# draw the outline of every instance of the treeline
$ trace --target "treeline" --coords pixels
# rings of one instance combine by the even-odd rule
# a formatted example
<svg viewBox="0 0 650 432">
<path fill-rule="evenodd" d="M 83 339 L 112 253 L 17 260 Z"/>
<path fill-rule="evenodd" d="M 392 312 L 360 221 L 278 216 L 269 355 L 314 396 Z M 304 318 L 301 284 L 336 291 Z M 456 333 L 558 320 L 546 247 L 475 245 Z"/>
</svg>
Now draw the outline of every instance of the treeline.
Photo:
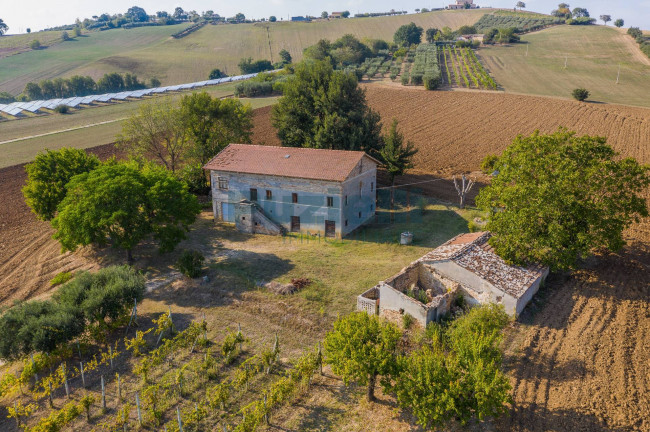
<svg viewBox="0 0 650 432">
<path fill-rule="evenodd" d="M 7 360 L 14 360 L 34 352 L 51 353 L 90 330 L 101 332 L 127 314 L 136 301 L 140 301 L 144 294 L 144 278 L 129 266 L 114 266 L 102 269 L 93 274 L 86 272 L 78 273 L 73 280 L 62 286 L 53 296 L 51 300 L 41 301 L 35 300 L 17 304 L 0 316 L 0 358 Z"/>
<path fill-rule="evenodd" d="M 374 17 L 389 16 L 407 14 L 407 11 L 398 11 L 392 10 L 388 12 L 376 13 L 358 13 L 354 15 L 355 18 L 368 17 Z"/>
<path fill-rule="evenodd" d="M 122 75 L 118 73 L 110 73 L 105 75 L 96 82 L 89 76 L 74 76 L 70 78 L 58 78 L 51 80 L 44 80 L 39 83 L 30 82 L 26 86 L 23 94 L 30 100 L 65 98 L 85 96 L 93 94 L 110 93 L 114 93 L 124 91 L 144 89 L 147 88 L 146 84 L 138 80 L 136 75 L 128 73 Z M 152 87 L 158 87 L 160 83 L 157 79 L 153 78 L 150 82 Z"/>
<path fill-rule="evenodd" d="M 627 32 L 627 33 L 635 39 L 643 53 L 650 57 L 650 37 L 646 37 L 641 30 L 637 27 L 630 27 Z"/>
</svg>

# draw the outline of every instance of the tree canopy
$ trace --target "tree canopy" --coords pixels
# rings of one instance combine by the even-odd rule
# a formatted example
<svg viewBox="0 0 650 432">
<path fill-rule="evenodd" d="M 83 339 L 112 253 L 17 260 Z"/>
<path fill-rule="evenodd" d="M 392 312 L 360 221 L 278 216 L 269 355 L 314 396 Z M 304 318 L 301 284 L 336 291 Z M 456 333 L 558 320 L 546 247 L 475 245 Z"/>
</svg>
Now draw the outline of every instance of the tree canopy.
<svg viewBox="0 0 650 432">
<path fill-rule="evenodd" d="M 481 420 L 503 414 L 507 409 L 507 404 L 511 399 L 509 392 L 511 388 L 506 375 L 501 371 L 502 355 L 498 348 L 502 337 L 500 333 L 509 320 L 501 306 L 488 305 L 471 309 L 468 313 L 458 318 L 446 329 L 432 323 L 426 332 L 433 338 L 430 342 L 408 356 L 400 359 L 400 374 L 395 385 L 398 403 L 404 408 L 413 412 L 419 424 L 428 429 L 437 426 L 441 426 L 452 420 L 458 420 L 463 425 L 473 418 Z"/>
<path fill-rule="evenodd" d="M 363 90 L 359 87 L 355 76 L 341 71 L 334 71 L 329 61 L 308 61 L 296 65 L 294 75 L 288 78 L 284 87 L 284 95 L 272 110 L 272 121 L 284 146 L 352 150 L 361 150 L 375 155 L 380 145 L 380 135 L 381 127 L 379 115 L 368 107 Z"/>
<path fill-rule="evenodd" d="M 4 35 L 8 30 L 9 28 L 7 24 L 1 19 L 0 20 L 0 36 Z"/>
<path fill-rule="evenodd" d="M 425 38 L 428 43 L 433 43 L 436 39 L 437 34 L 438 36 L 439 30 L 436 28 L 428 28 L 425 34 Z"/>
<path fill-rule="evenodd" d="M 375 314 L 371 316 L 364 312 L 355 312 L 340 318 L 334 323 L 334 329 L 327 334 L 324 341 L 325 355 L 325 361 L 332 366 L 332 371 L 343 378 L 346 384 L 353 381 L 361 385 L 368 385 L 367 397 L 370 402 L 375 399 L 374 392 L 377 378 L 381 376 L 381 382 L 384 387 L 389 387 L 391 377 L 396 376 L 397 370 L 398 342 L 402 334 L 395 325 L 379 319 Z"/>
<path fill-rule="evenodd" d="M 67 185 L 67 194 L 59 206 L 59 214 L 51 221 L 55 231 L 54 238 L 60 242 L 63 250 L 75 251 L 78 247 L 92 244 L 101 245 L 109 244 L 113 247 L 127 251 L 127 260 L 132 262 L 132 249 L 151 233 L 158 242 L 161 252 L 170 251 L 180 242 L 200 211 L 200 207 L 196 198 L 187 191 L 187 186 L 178 180 L 169 172 L 159 167 L 148 165 L 141 170 L 133 163 L 109 163 L 101 166 L 92 171 L 73 177 Z"/>
<path fill-rule="evenodd" d="M 493 233 L 490 243 L 497 253 L 507 261 L 516 264 L 539 263 L 547 265 L 554 269 L 566 269 L 575 267 L 579 260 L 600 247 L 615 251 L 625 245 L 623 230 L 641 217 L 648 216 L 647 203 L 641 194 L 650 183 L 650 167 L 640 165 L 636 160 L 629 158 L 620 159 L 603 137 L 579 136 L 563 128 L 548 136 L 537 132 L 528 137 L 518 136 L 495 163 L 494 168 L 498 173 L 493 179 L 491 185 L 481 190 L 476 200 L 477 204 L 490 214 L 486 228 Z"/>
<path fill-rule="evenodd" d="M 38 154 L 33 162 L 26 165 L 27 181 L 22 191 L 28 205 L 40 220 L 50 220 L 55 216 L 57 207 L 66 195 L 66 184 L 76 175 L 88 172 L 96 168 L 100 163 L 96 156 L 87 154 L 84 150 L 70 148 L 63 148 L 56 151 L 47 150 Z"/>
<path fill-rule="evenodd" d="M 326 40 L 321 40 L 314 45 L 306 48 L 304 52 L 304 57 L 308 59 L 317 60 L 324 60 L 329 59 L 334 66 L 343 66 L 361 63 L 368 57 L 372 55 L 372 51 L 370 47 L 360 41 L 351 34 L 346 34 L 333 42 Z"/>
<path fill-rule="evenodd" d="M 423 28 L 416 25 L 415 23 L 411 22 L 411 23 L 400 26 L 397 30 L 394 35 L 394 42 L 401 46 L 407 46 L 420 43 L 423 31 Z"/>
</svg>

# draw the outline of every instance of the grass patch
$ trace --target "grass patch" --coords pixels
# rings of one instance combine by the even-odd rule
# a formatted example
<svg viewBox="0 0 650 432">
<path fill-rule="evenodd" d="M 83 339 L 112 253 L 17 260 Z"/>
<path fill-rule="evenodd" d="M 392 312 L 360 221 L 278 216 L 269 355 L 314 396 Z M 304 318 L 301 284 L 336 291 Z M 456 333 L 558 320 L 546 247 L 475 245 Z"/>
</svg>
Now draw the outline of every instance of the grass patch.
<svg viewBox="0 0 650 432">
<path fill-rule="evenodd" d="M 54 287 L 60 285 L 61 285 L 71 280 L 74 276 L 75 275 L 71 272 L 59 272 L 55 277 L 50 280 L 50 286 Z"/>
</svg>

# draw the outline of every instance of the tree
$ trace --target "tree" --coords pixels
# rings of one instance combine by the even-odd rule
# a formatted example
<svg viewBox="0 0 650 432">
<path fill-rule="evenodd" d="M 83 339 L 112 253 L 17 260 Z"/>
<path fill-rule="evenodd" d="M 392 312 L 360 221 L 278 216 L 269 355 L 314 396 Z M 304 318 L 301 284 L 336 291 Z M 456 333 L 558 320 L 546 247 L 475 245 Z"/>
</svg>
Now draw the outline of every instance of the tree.
<svg viewBox="0 0 650 432">
<path fill-rule="evenodd" d="M 240 23 L 244 22 L 246 18 L 244 14 L 242 13 L 237 13 L 235 16 L 235 21 L 239 23 Z"/>
<path fill-rule="evenodd" d="M 184 11 L 181 7 L 176 7 L 174 12 L 173 15 L 174 19 L 178 19 L 178 20 L 187 18 L 187 16 Z"/>
<path fill-rule="evenodd" d="M 29 33 L 27 34 L 31 33 L 31 28 L 27 28 L 26 31 L 26 33 Z"/>
<path fill-rule="evenodd" d="M 435 28 L 430 28 L 426 30 L 425 34 L 425 38 L 428 43 L 433 43 L 435 40 L 437 33 L 438 35 L 439 30 Z"/>
<path fill-rule="evenodd" d="M 270 22 L 276 22 L 277 20 L 278 19 L 274 16 L 270 16 L 269 19 Z"/>
<path fill-rule="evenodd" d="M 222 78 L 227 76 L 226 74 L 219 69 L 218 68 L 214 68 L 210 73 L 208 78 L 211 80 Z"/>
<path fill-rule="evenodd" d="M 123 123 L 122 132 L 118 137 L 118 147 L 124 149 L 132 157 L 142 160 L 147 159 L 153 160 L 175 173 L 179 169 L 188 149 L 188 133 L 183 121 L 180 110 L 175 108 L 170 102 L 158 102 L 154 103 L 146 103 L 140 106 L 137 112 L 135 113 Z"/>
<path fill-rule="evenodd" d="M 475 417 L 481 420 L 487 417 L 495 417 L 507 412 L 507 405 L 511 400 L 509 393 L 510 387 L 507 377 L 501 372 L 502 356 L 498 348 L 502 338 L 501 333 L 509 319 L 501 307 L 490 305 L 473 308 L 469 313 L 454 320 L 448 330 L 434 324 L 426 332 L 434 336 L 434 340 L 412 353 L 407 357 L 400 358 L 400 374 L 395 383 L 396 396 L 400 406 L 411 411 L 416 417 L 419 424 L 428 430 L 437 426 L 441 426 L 453 420 L 457 420 L 464 425 Z"/>
<path fill-rule="evenodd" d="M 476 27 L 467 25 L 463 25 L 458 29 L 458 33 L 461 35 L 463 35 L 476 34 L 477 32 Z"/>
<path fill-rule="evenodd" d="M 420 11 L 419 7 L 418 9 L 417 7 L 415 10 L 416 13 L 419 13 Z"/>
<path fill-rule="evenodd" d="M 33 50 L 37 50 L 41 48 L 41 44 L 39 40 L 35 39 L 30 44 L 30 48 Z"/>
<path fill-rule="evenodd" d="M 81 27 L 77 26 L 75 26 L 73 30 L 75 37 L 77 37 L 81 36 Z"/>
<path fill-rule="evenodd" d="M 321 14 L 321 18 L 326 19 L 327 19 L 329 15 L 327 11 L 323 11 Z"/>
<path fill-rule="evenodd" d="M 575 7 L 572 12 L 573 17 L 579 18 L 580 17 L 585 17 L 587 18 L 591 16 L 586 8 Z"/>
<path fill-rule="evenodd" d="M 612 20 L 611 16 L 609 15 L 601 15 L 600 18 L 600 20 L 604 22 L 604 23 L 606 26 L 608 22 Z"/>
<path fill-rule="evenodd" d="M 640 165 L 632 158 L 620 159 L 603 137 L 579 136 L 563 128 L 553 134 L 544 136 L 537 131 L 528 137 L 518 136 L 499 158 L 494 167 L 498 174 L 493 178 L 490 186 L 482 189 L 477 198 L 477 204 L 489 213 L 489 221 L 486 228 L 494 234 L 490 241 L 496 252 L 508 262 L 517 264 L 540 263 L 555 269 L 573 268 L 580 258 L 587 256 L 599 248 L 617 250 L 624 246 L 623 230 L 641 217 L 648 216 L 647 204 L 641 194 L 650 183 L 650 167 Z"/>
<path fill-rule="evenodd" d="M 343 11 L 341 15 L 343 19 L 344 18 L 348 18 L 350 16 L 350 12 L 346 10 L 347 11 Z"/>
<path fill-rule="evenodd" d="M 187 157 L 189 161 L 202 165 L 206 163 L 230 143 L 251 143 L 253 123 L 251 106 L 242 104 L 239 100 L 231 98 L 221 99 L 217 97 L 212 97 L 206 92 L 185 95 L 181 100 L 179 109 L 181 121 L 187 138 L 190 142 L 187 152 Z"/>
<path fill-rule="evenodd" d="M 572 13 L 570 9 L 569 8 L 569 4 L 564 3 L 560 3 L 557 10 L 552 10 L 551 15 L 561 18 L 569 19 L 572 17 Z"/>
<path fill-rule="evenodd" d="M 516 4 L 515 8 L 519 8 L 521 10 L 526 8 L 526 4 L 523 2 L 522 1 L 518 1 Z"/>
<path fill-rule="evenodd" d="M 327 334 L 324 341 L 325 355 L 325 361 L 332 366 L 332 371 L 341 377 L 346 384 L 353 380 L 361 385 L 367 385 L 367 401 L 375 401 L 374 391 L 378 377 L 385 388 L 389 387 L 391 378 L 398 373 L 397 354 L 398 343 L 401 337 L 399 329 L 393 324 L 379 319 L 376 315 L 369 315 L 364 312 L 354 312 L 349 315 L 337 319 L 334 324 L 334 329 Z"/>
<path fill-rule="evenodd" d="M 350 34 L 346 34 L 332 43 L 328 54 L 331 58 L 334 65 L 346 66 L 361 63 L 368 57 L 372 55 L 372 52 L 369 47 Z"/>
<path fill-rule="evenodd" d="M 282 49 L 279 53 L 279 55 L 282 61 L 282 63 L 287 64 L 291 64 L 292 62 L 292 57 L 290 53 L 285 49 Z"/>
<path fill-rule="evenodd" d="M 577 88 L 572 91 L 572 95 L 576 100 L 580 101 L 584 101 L 590 96 L 590 92 L 586 89 L 582 88 Z"/>
<path fill-rule="evenodd" d="M 401 46 L 407 46 L 420 43 L 423 31 L 422 27 L 417 26 L 415 23 L 411 22 L 411 23 L 403 25 L 396 31 L 393 38 L 395 43 Z"/>
<path fill-rule="evenodd" d="M 7 24 L 1 19 L 0 20 L 0 36 L 4 35 L 8 30 L 9 28 Z"/>
<path fill-rule="evenodd" d="M 75 176 L 67 185 L 67 193 L 59 207 L 59 213 L 52 221 L 52 225 L 56 231 L 53 237 L 59 241 L 63 250 L 75 251 L 79 246 L 94 244 L 101 246 L 108 244 L 115 248 L 126 251 L 127 261 L 132 262 L 132 249 L 150 234 L 159 242 L 160 252 L 170 251 L 180 242 L 200 211 L 200 207 L 195 196 L 187 192 L 187 186 L 178 180 L 169 172 L 161 168 L 150 165 L 141 170 L 134 164 L 111 163 L 102 165 L 93 171 Z"/>
<path fill-rule="evenodd" d="M 150 80 L 149 87 L 152 88 L 156 88 L 161 86 L 161 82 L 158 78 L 154 77 L 153 76 Z"/>
<path fill-rule="evenodd" d="M 378 158 L 382 163 L 388 174 L 391 185 L 394 185 L 395 176 L 400 176 L 404 174 L 406 170 L 412 168 L 413 164 L 412 160 L 414 155 L 418 152 L 413 143 L 409 141 L 404 146 L 404 136 L 397 130 L 398 124 L 398 120 L 394 118 L 388 133 L 382 137 L 383 144 L 378 154 Z"/>
<path fill-rule="evenodd" d="M 55 216 L 58 204 L 64 199 L 66 192 L 66 184 L 76 175 L 88 172 L 98 167 L 100 163 L 96 156 L 88 154 L 82 150 L 71 148 L 64 148 L 54 151 L 47 150 L 38 154 L 33 162 L 26 165 L 27 179 L 26 184 L 22 190 L 26 203 L 40 220 L 50 220 Z"/>
<path fill-rule="evenodd" d="M 61 37 L 61 38 L 63 41 L 67 41 L 72 40 L 67 32 L 68 31 L 63 31 Z"/>
<path fill-rule="evenodd" d="M 624 26 L 624 20 L 619 18 L 620 19 L 618 19 L 614 21 L 614 25 L 618 28 L 620 28 Z"/>
<path fill-rule="evenodd" d="M 274 107 L 272 113 L 272 122 L 283 145 L 291 147 L 303 147 L 365 151 L 375 155 L 379 148 L 381 124 L 379 115 L 368 107 L 365 97 L 365 92 L 359 87 L 355 76 L 341 71 L 334 71 L 331 64 L 327 61 L 300 62 L 295 68 L 295 74 L 286 81 L 283 96 Z"/>
<path fill-rule="evenodd" d="M 251 57 L 247 58 L 242 58 L 238 65 L 242 74 L 248 74 L 261 72 L 274 69 L 272 63 L 268 60 L 258 60 L 254 62 Z"/>
</svg>

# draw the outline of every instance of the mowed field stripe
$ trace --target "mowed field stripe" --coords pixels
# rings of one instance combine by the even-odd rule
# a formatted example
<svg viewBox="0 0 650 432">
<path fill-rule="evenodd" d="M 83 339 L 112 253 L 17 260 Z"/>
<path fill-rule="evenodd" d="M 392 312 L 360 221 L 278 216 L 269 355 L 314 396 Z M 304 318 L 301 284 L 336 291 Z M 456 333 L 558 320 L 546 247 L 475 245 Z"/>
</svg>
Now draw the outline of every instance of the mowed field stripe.
<svg viewBox="0 0 650 432">
<path fill-rule="evenodd" d="M 56 131 L 34 135 L 22 137 L 14 139 L 4 141 L 0 141 L 0 145 L 7 144 L 20 141 L 48 136 L 77 130 L 84 129 L 117 122 L 122 121 L 126 119 L 126 117 L 122 118 L 100 122 L 95 123 Z"/>
</svg>

